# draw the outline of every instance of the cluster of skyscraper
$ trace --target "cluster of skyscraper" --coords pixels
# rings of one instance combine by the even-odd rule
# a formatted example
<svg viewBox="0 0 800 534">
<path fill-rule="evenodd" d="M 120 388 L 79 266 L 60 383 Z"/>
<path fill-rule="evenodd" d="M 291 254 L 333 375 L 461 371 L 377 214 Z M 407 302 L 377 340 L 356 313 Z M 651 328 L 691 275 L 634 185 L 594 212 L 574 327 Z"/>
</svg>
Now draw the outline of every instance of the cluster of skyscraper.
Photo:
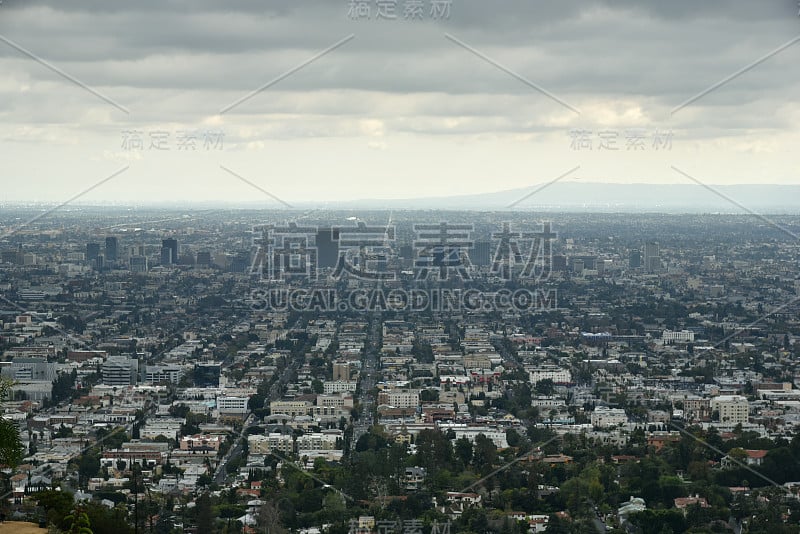
<svg viewBox="0 0 800 534">
<path fill-rule="evenodd" d="M 642 251 L 638 249 L 631 250 L 629 261 L 629 267 L 633 269 L 638 269 L 644 267 L 645 271 L 652 273 L 659 272 L 661 269 L 660 250 L 659 244 L 655 242 L 649 242 L 644 245 L 644 256 L 642 259 Z"/>
<path fill-rule="evenodd" d="M 100 243 L 94 242 L 86 243 L 86 261 L 90 263 L 94 269 L 101 271 L 115 266 L 118 261 L 122 259 L 119 250 L 119 241 L 117 237 L 106 237 L 104 249 Z M 134 272 L 145 272 L 149 269 L 144 245 L 133 246 L 128 257 L 130 270 Z M 176 239 L 171 238 L 162 240 L 161 257 L 161 265 L 169 265 L 178 263 L 178 243 Z"/>
<path fill-rule="evenodd" d="M 88 243 L 86 247 L 86 260 L 91 263 L 96 270 L 102 270 L 106 268 L 106 263 L 114 264 L 118 260 L 119 252 L 119 245 L 118 238 L 114 237 L 107 237 L 105 240 L 105 248 L 101 249 L 100 243 Z"/>
</svg>

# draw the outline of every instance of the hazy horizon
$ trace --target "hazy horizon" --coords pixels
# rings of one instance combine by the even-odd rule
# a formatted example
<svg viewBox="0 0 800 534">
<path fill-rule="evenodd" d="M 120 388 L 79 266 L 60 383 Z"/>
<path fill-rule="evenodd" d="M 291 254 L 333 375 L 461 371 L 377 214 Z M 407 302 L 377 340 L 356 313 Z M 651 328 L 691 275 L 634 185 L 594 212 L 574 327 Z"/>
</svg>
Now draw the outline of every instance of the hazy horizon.
<svg viewBox="0 0 800 534">
<path fill-rule="evenodd" d="M 312 209 L 317 210 L 345 210 L 349 209 L 417 211 L 425 210 L 460 211 L 525 211 L 599 213 L 717 213 L 750 215 L 754 209 L 762 213 L 785 214 L 800 213 L 800 186 L 773 184 L 738 184 L 734 185 L 682 184 L 549 183 L 529 188 L 445 196 L 392 198 L 357 198 L 325 202 L 318 202 L 289 198 L 280 203 L 262 199 L 177 202 L 164 199 L 141 202 L 127 202 L 123 200 L 89 201 L 78 199 L 68 203 L 38 202 L 33 200 L 0 202 L 0 206 L 19 207 L 57 207 L 61 210 L 96 208 L 146 208 L 193 211 L 211 208 L 292 211 Z"/>
</svg>

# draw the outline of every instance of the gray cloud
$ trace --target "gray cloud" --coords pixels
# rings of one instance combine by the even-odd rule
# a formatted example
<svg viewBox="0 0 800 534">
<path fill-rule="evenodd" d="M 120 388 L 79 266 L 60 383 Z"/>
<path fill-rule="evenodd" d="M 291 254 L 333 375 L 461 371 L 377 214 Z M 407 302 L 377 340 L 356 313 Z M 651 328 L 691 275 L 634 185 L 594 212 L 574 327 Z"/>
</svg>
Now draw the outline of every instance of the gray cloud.
<svg viewBox="0 0 800 534">
<path fill-rule="evenodd" d="M 86 160 L 118 148 L 120 130 L 216 126 L 225 128 L 232 152 L 253 151 L 274 141 L 342 140 L 384 150 L 407 138 L 442 143 L 492 139 L 524 139 L 547 158 L 573 128 L 674 128 L 693 146 L 750 151 L 755 146 L 782 157 L 770 165 L 785 177 L 797 171 L 783 154 L 797 134 L 800 42 L 670 117 L 670 109 L 800 34 L 795 0 L 764 1 L 732 0 L 645 2 L 626 0 L 544 2 L 516 0 L 494 5 L 480 0 L 453 1 L 449 20 L 350 20 L 347 0 L 291 1 L 142 0 L 138 2 L 6 0 L 0 6 L 0 33 L 131 110 L 129 117 L 6 44 L 0 42 L 0 157 L 7 161 L 23 157 L 14 147 L 37 145 L 46 153 L 57 145 L 68 146 Z M 582 110 L 580 117 L 443 37 L 447 32 Z M 216 112 L 351 33 L 355 39 L 218 118 Z M 53 156 L 53 169 L 69 168 L 66 151 Z M 13 166 L 25 173 L 22 161 Z M 167 164 L 164 174 L 176 171 Z"/>
</svg>

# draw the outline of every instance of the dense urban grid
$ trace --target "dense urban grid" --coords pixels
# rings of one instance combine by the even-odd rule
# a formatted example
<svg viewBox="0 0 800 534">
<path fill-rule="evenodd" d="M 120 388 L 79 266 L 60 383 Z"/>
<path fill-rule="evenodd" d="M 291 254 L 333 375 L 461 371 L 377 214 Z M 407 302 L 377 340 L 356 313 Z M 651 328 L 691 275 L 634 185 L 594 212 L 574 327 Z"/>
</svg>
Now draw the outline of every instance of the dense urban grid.
<svg viewBox="0 0 800 534">
<path fill-rule="evenodd" d="M 786 216 L 552 213 L 282 211 L 67 208 L 43 215 L 41 208 L 5 207 L 0 216 L 0 348 L 4 381 L 2 516 L 34 521 L 55 531 L 78 532 L 83 521 L 95 532 L 322 533 L 800 532 L 800 342 L 800 266 L 798 262 L 800 219 Z"/>
</svg>

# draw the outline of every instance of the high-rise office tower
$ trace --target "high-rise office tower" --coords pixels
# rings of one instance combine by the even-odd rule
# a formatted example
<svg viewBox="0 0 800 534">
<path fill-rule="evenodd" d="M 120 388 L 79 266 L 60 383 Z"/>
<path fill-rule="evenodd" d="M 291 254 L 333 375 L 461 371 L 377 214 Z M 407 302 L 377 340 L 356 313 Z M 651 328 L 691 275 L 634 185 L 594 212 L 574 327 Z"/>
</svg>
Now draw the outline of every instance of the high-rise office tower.
<svg viewBox="0 0 800 534">
<path fill-rule="evenodd" d="M 129 259 L 130 271 L 134 273 L 144 273 L 148 271 L 148 264 L 146 256 L 134 256 Z"/>
<path fill-rule="evenodd" d="M 473 248 L 469 250 L 469 255 L 471 263 L 476 266 L 489 266 L 491 263 L 491 243 L 488 241 L 475 241 Z"/>
<path fill-rule="evenodd" d="M 173 263 L 172 250 L 171 248 L 166 246 L 162 246 L 160 254 L 160 261 L 161 265 L 170 265 Z"/>
<path fill-rule="evenodd" d="M 107 262 L 113 262 L 117 261 L 118 257 L 118 238 L 114 237 L 107 237 L 105 241 L 105 258 Z"/>
<path fill-rule="evenodd" d="M 231 260 L 231 264 L 230 271 L 236 273 L 246 273 L 250 271 L 251 265 L 251 257 L 249 251 L 240 251 L 235 254 Z"/>
<path fill-rule="evenodd" d="M 86 246 L 86 261 L 91 263 L 96 260 L 100 253 L 100 248 L 101 248 L 99 243 L 88 243 Z"/>
<path fill-rule="evenodd" d="M 176 239 L 172 238 L 162 240 L 162 250 L 161 254 L 162 258 L 161 264 L 174 264 L 178 263 L 178 243 Z M 165 249 L 169 249 L 169 254 L 165 254 Z"/>
<path fill-rule="evenodd" d="M 644 260 L 646 272 L 656 272 L 661 269 L 659 244 L 655 242 L 647 242 L 644 247 Z"/>
<path fill-rule="evenodd" d="M 630 251 L 629 262 L 629 267 L 632 269 L 641 268 L 641 253 L 639 249 L 635 249 Z"/>
<path fill-rule="evenodd" d="M 323 268 L 332 268 L 337 265 L 339 252 L 338 241 L 338 235 L 339 231 L 329 228 L 319 228 L 316 235 L 317 257 L 318 267 Z"/>
</svg>

